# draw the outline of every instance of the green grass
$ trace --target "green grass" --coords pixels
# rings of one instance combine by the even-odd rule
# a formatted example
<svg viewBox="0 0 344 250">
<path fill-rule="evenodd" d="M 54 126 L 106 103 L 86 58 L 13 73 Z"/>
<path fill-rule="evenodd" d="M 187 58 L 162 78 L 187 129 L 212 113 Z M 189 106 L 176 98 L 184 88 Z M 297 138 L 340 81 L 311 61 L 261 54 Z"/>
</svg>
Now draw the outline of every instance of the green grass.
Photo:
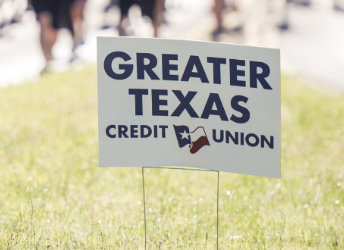
<svg viewBox="0 0 344 250">
<path fill-rule="evenodd" d="M 39 81 L 20 86 L 15 86 L 0 90 L 0 249 L 144 249 L 143 201 L 141 168 L 98 168 L 96 68 L 89 68 L 81 71 L 58 74 L 46 74 Z M 282 180 L 223 173 L 220 174 L 220 249 L 344 249 L 344 99 L 342 95 L 324 93 L 301 83 L 297 79 L 282 77 Z M 145 169 L 145 184 L 147 216 L 147 240 L 149 249 L 216 249 L 216 213 L 217 173 L 180 170 Z"/>
</svg>

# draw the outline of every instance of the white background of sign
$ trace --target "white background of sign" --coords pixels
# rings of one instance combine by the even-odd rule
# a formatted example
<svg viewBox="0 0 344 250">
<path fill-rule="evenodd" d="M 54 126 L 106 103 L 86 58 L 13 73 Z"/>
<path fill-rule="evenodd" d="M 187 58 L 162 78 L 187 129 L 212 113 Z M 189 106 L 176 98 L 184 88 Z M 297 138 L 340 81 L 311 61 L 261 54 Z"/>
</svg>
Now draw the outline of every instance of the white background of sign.
<svg viewBox="0 0 344 250">
<path fill-rule="evenodd" d="M 280 51 L 276 49 L 271 49 L 221 43 L 157 39 L 110 37 L 98 37 L 98 70 L 99 160 L 100 166 L 186 166 L 235 173 L 280 178 Z M 170 116 L 179 104 L 177 97 L 173 94 L 172 90 L 181 90 L 184 95 L 189 91 L 198 91 L 190 103 L 200 117 L 210 93 L 216 93 L 220 95 L 223 106 L 229 119 L 232 114 L 241 117 L 240 113 L 231 108 L 231 98 L 236 95 L 242 95 L 248 98 L 247 103 L 238 103 L 250 111 L 250 121 L 241 124 L 230 121 L 223 121 L 216 115 L 210 115 L 209 119 L 193 118 L 185 111 L 178 118 Z M 106 134 L 106 128 L 110 125 L 147 125 L 152 127 L 156 125 L 168 125 L 165 138 L 109 138 Z M 234 136 L 234 132 L 253 133 L 259 136 L 264 135 L 268 138 L 274 135 L 274 148 L 270 149 L 267 145 L 263 149 L 259 145 L 255 147 L 236 145 L 231 141 L 228 145 L 225 140 L 221 143 L 214 142 L 212 132 L 213 128 L 217 130 L 217 138 L 220 130 L 230 131 Z M 204 146 L 195 154 L 190 153 L 187 146 L 179 148 L 173 125 L 185 125 L 190 128 L 190 132 L 199 126 L 204 126 L 211 146 Z M 119 58 L 115 59 L 112 64 L 113 70 L 119 74 L 123 71 L 118 69 L 118 64 L 133 64 L 134 68 L 131 76 L 124 80 L 114 80 L 107 75 L 104 69 L 104 61 L 107 55 L 115 51 L 122 51 L 128 54 L 132 59 L 126 62 Z M 136 53 L 151 53 L 157 57 L 158 63 L 154 71 L 161 80 L 151 80 L 146 73 L 145 80 L 138 80 L 136 69 Z M 263 62 L 270 67 L 270 74 L 266 79 L 273 90 L 265 90 L 258 81 L 258 88 L 250 88 L 249 79 L 249 61 L 256 61 Z M 191 78 L 188 82 L 180 81 L 190 55 L 199 56 L 210 83 L 202 83 L 199 78 Z M 245 60 L 247 66 L 238 66 L 239 70 L 245 70 L 245 77 L 238 77 L 239 80 L 246 80 L 246 87 L 230 86 L 229 81 L 229 59 Z M 168 89 L 168 96 L 159 97 L 168 101 L 168 106 L 161 106 L 160 110 L 168 110 L 169 116 L 152 116 L 151 89 Z M 162 54 L 178 54 L 178 61 L 171 61 L 171 64 L 178 64 L 178 70 L 169 73 L 179 76 L 179 81 L 162 81 Z M 143 96 L 143 116 L 135 116 L 135 96 L 127 94 L 129 89 L 149 89 L 149 94 Z M 226 58 L 226 65 L 221 65 L 221 84 L 213 84 L 213 63 L 207 63 L 207 57 L 213 57 Z"/>
</svg>

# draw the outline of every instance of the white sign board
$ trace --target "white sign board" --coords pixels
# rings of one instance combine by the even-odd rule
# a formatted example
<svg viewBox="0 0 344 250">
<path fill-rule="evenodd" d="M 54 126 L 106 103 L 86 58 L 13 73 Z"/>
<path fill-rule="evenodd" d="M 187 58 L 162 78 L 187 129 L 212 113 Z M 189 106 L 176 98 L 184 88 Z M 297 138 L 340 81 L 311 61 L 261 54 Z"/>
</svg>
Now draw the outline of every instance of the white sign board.
<svg viewBox="0 0 344 250">
<path fill-rule="evenodd" d="M 280 50 L 221 43 L 139 38 L 107 37 L 98 37 L 98 76 L 99 130 L 99 166 L 186 166 L 235 173 L 280 178 Z"/>
</svg>

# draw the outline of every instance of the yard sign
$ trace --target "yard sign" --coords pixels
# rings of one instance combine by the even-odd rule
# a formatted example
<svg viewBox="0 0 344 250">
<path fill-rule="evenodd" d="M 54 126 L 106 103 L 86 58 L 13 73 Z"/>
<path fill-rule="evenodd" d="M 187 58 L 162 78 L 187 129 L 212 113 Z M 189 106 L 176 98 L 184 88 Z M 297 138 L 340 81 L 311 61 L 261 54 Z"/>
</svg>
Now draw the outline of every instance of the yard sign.
<svg viewBox="0 0 344 250">
<path fill-rule="evenodd" d="M 107 37 L 98 37 L 98 86 L 99 140 L 99 166 L 187 166 L 227 172 L 279 178 L 280 172 L 280 50 L 221 43 L 139 38 Z"/>
</svg>

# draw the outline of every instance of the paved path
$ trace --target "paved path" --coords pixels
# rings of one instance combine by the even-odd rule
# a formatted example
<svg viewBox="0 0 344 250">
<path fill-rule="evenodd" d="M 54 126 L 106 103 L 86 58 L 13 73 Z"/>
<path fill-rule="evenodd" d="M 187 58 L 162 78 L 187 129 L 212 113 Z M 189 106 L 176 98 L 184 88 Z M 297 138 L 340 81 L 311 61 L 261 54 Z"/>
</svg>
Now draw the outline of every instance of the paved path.
<svg viewBox="0 0 344 250">
<path fill-rule="evenodd" d="M 285 72 L 303 76 L 318 82 L 327 88 L 338 90 L 344 92 L 344 12 L 337 12 L 332 10 L 331 2 L 325 0 L 315 1 L 313 8 L 304 8 L 295 6 L 290 10 L 291 32 L 282 33 L 280 45 L 282 58 L 282 67 Z"/>
<path fill-rule="evenodd" d="M 291 5 L 289 10 L 290 30 L 282 33 L 276 46 L 281 48 L 282 71 L 291 74 L 300 75 L 318 82 L 329 88 L 344 91 L 344 70 L 340 70 L 344 64 L 344 13 L 334 12 L 331 7 L 331 0 L 313 0 L 314 4 L 308 8 Z M 44 65 L 44 60 L 40 49 L 38 37 L 39 33 L 39 27 L 32 12 L 27 12 L 23 22 L 12 26 L 4 30 L 5 36 L 0 39 L 0 86 L 4 87 L 37 78 Z M 166 0 L 167 11 L 166 16 L 167 24 L 161 28 L 161 36 L 167 38 L 186 39 L 211 40 L 211 31 L 215 25 L 215 20 L 211 13 L 212 0 Z M 89 0 L 88 5 L 85 11 L 87 25 L 85 44 L 79 47 L 77 52 L 82 62 L 95 63 L 96 59 L 96 35 L 118 36 L 116 29 L 99 30 L 104 23 L 117 23 L 119 18 L 119 9 L 113 8 L 108 16 L 101 13 L 108 0 Z M 71 38 L 66 30 L 61 30 L 53 52 L 56 58 L 54 71 L 64 71 L 70 68 L 68 61 L 71 55 Z M 139 9 L 133 9 L 130 13 L 131 26 L 129 31 L 134 35 L 148 37 L 152 35 L 152 30 L 149 21 L 143 21 L 140 17 Z M 243 43 L 242 35 L 238 33 L 225 36 L 219 40 L 230 42 Z"/>
</svg>

